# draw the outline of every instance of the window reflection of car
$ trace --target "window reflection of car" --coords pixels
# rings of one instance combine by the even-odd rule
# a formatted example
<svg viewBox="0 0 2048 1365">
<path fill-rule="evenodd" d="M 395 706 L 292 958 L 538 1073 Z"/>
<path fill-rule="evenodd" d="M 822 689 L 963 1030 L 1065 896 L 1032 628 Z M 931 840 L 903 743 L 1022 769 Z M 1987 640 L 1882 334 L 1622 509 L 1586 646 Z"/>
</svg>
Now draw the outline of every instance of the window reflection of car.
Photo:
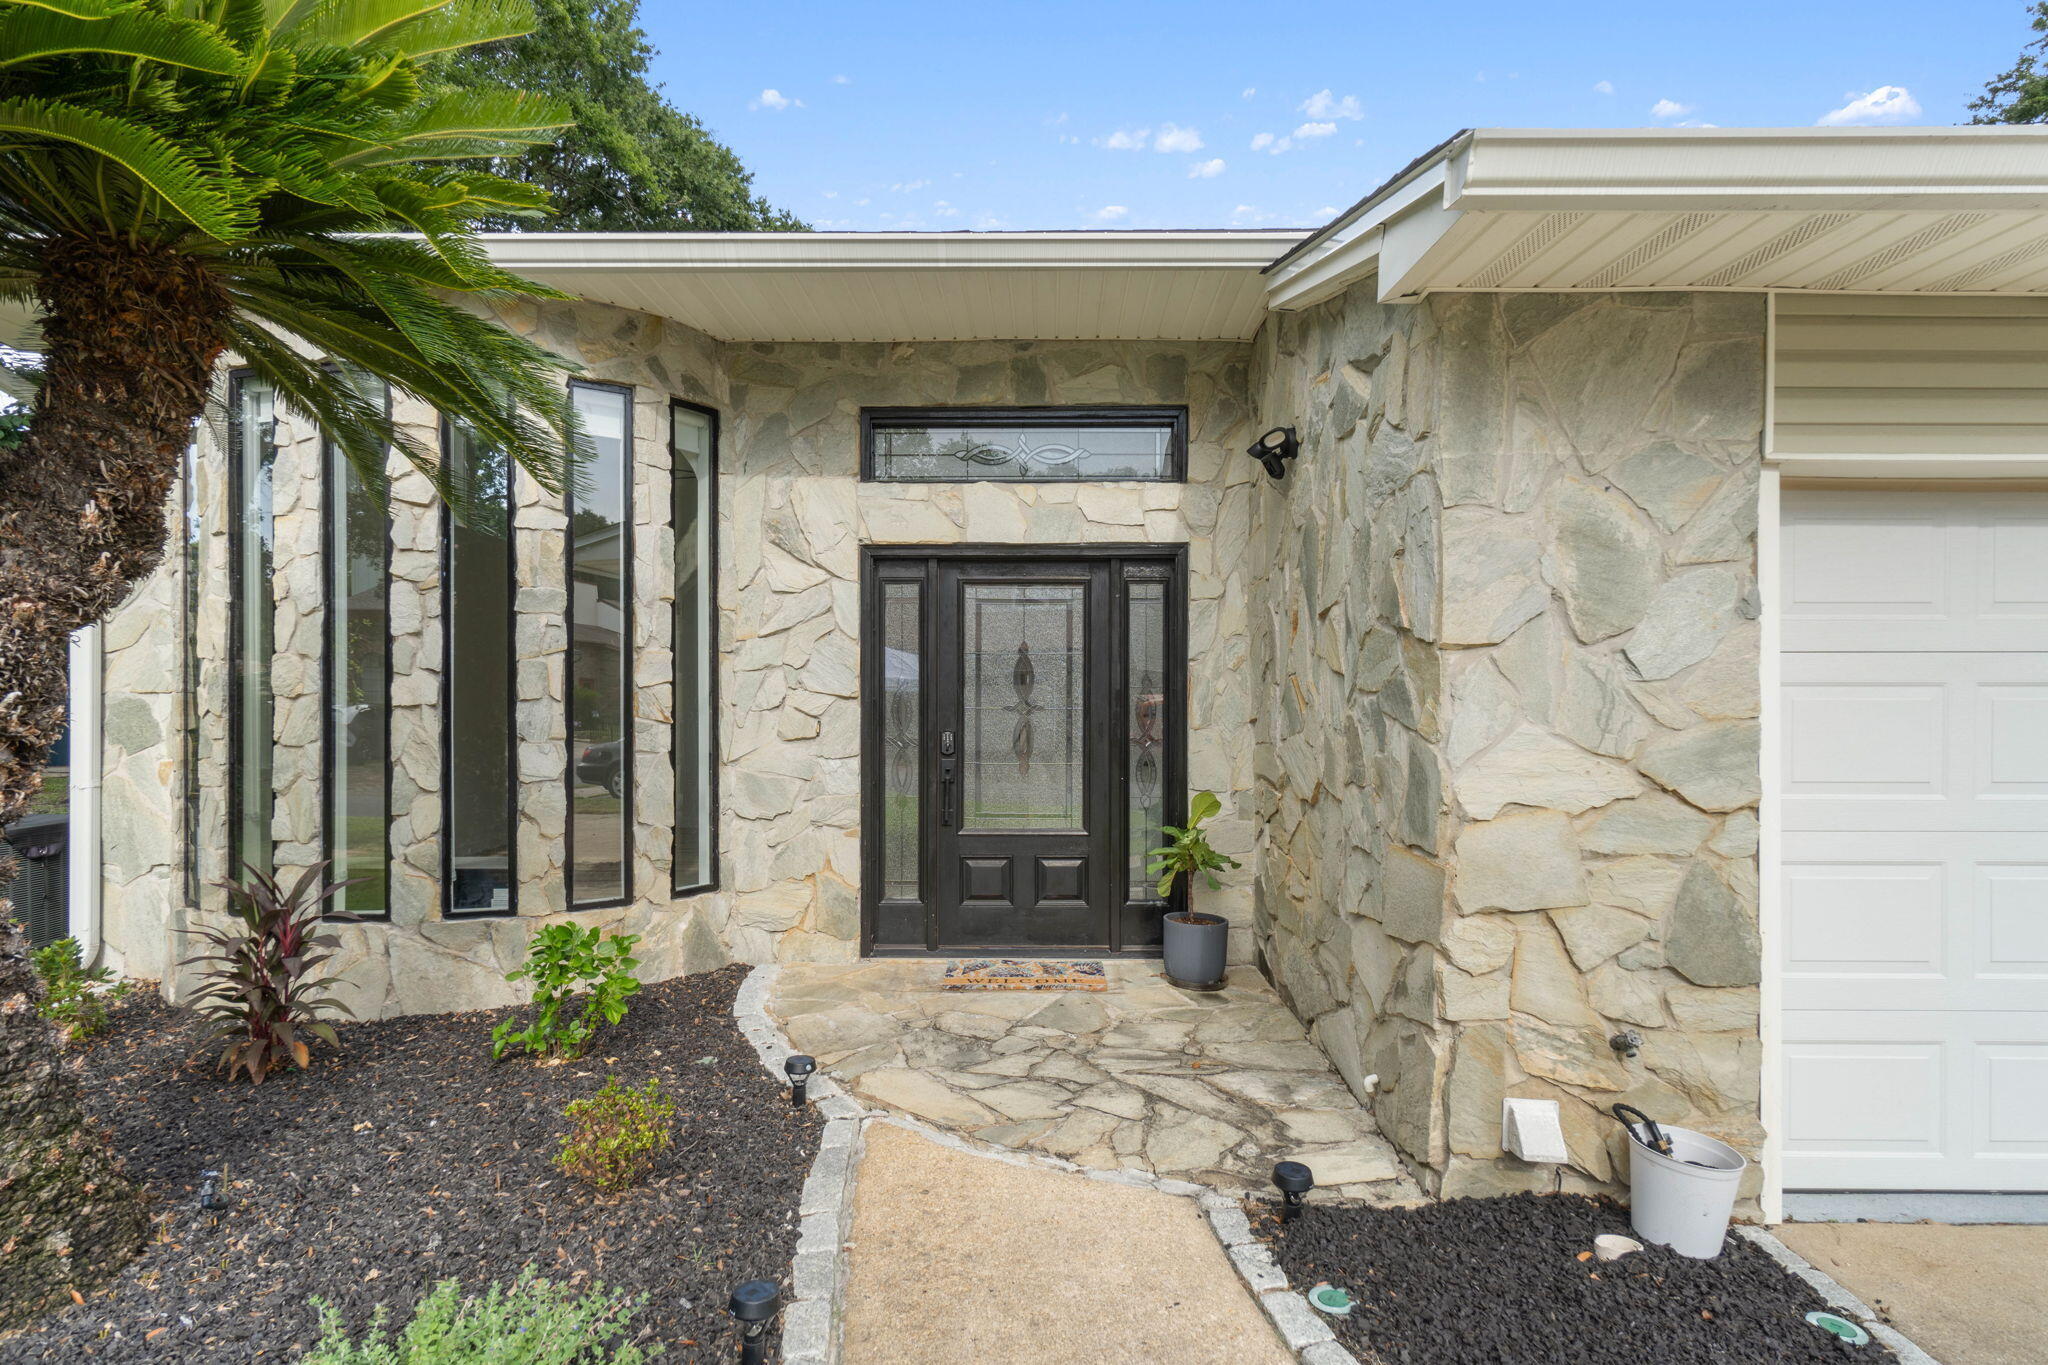
<svg viewBox="0 0 2048 1365">
<path fill-rule="evenodd" d="M 624 796 L 623 741 L 615 740 L 585 747 L 575 763 L 575 777 L 579 784 L 601 787 L 616 799 Z"/>
</svg>

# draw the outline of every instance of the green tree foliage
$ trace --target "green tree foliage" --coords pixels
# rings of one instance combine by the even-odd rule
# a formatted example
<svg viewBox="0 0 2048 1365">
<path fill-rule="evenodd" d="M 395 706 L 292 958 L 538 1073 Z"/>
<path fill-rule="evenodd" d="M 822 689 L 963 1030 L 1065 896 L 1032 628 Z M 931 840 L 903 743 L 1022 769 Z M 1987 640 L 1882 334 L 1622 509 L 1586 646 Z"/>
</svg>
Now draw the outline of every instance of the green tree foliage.
<svg viewBox="0 0 2048 1365">
<path fill-rule="evenodd" d="M 806 224 L 753 194 L 750 174 L 730 149 L 712 137 L 696 119 L 672 106 L 646 75 L 654 51 L 638 24 L 640 0 L 536 0 L 537 28 L 526 37 L 455 54 L 436 63 L 435 78 L 461 87 L 502 85 L 556 96 L 569 106 L 576 125 L 554 142 L 488 165 L 496 173 L 544 187 L 554 199 L 547 229 L 564 231 L 805 230 Z M 531 225 L 501 214 L 485 224 L 500 229 Z"/>
<path fill-rule="evenodd" d="M 2048 69 L 2042 66 L 2043 57 L 2048 55 L 2048 0 L 2037 0 L 2029 9 L 2032 30 L 2041 36 L 2026 44 L 2012 67 L 1987 83 L 1985 93 L 1970 104 L 1973 124 L 2030 124 L 2048 122 Z"/>
</svg>

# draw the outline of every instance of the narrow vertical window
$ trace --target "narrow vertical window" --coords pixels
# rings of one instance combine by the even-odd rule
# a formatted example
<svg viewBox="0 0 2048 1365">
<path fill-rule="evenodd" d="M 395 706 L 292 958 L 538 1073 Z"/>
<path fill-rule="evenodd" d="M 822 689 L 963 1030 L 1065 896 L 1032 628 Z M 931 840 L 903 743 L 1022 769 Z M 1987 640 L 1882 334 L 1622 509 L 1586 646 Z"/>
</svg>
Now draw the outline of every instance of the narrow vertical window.
<svg viewBox="0 0 2048 1365">
<path fill-rule="evenodd" d="M 674 752 L 676 802 L 672 886 L 679 892 L 703 890 L 716 883 L 715 583 L 716 418 L 709 411 L 676 403 L 671 408 L 672 490 L 676 573 L 672 643 L 674 655 Z"/>
<path fill-rule="evenodd" d="M 1156 880 L 1147 873 L 1150 851 L 1163 843 L 1161 827 L 1166 821 L 1168 705 L 1167 678 L 1167 583 L 1163 577 L 1136 577 L 1148 569 L 1131 569 L 1125 583 L 1126 659 L 1125 768 L 1127 799 L 1128 898 L 1135 902 L 1157 901 Z"/>
<path fill-rule="evenodd" d="M 922 583 L 911 581 L 893 581 L 882 583 L 882 751 L 884 767 L 882 801 L 883 897 L 889 901 L 919 902 L 922 894 L 920 833 L 923 780 L 923 730 Z"/>
<path fill-rule="evenodd" d="M 229 451 L 233 490 L 231 502 L 233 571 L 230 655 L 231 682 L 230 877 L 241 878 L 249 868 L 266 873 L 273 871 L 273 744 L 275 707 L 272 686 L 275 622 L 274 587 L 274 478 L 276 458 L 273 390 L 267 382 L 245 372 L 230 378 Z"/>
<path fill-rule="evenodd" d="M 181 486 L 182 543 L 181 552 L 182 579 L 179 612 L 180 659 L 181 799 L 184 857 L 183 886 L 187 907 L 197 906 L 200 893 L 199 741 L 200 709 L 198 693 L 200 673 L 198 629 L 202 560 L 202 513 L 197 486 L 198 448 L 196 441 L 187 447 Z"/>
<path fill-rule="evenodd" d="M 443 465 L 463 512 L 444 511 L 444 644 L 443 691 L 446 908 L 449 915 L 506 912 L 516 908 L 514 839 L 517 790 L 512 727 L 515 660 L 513 645 L 512 466 L 508 458 L 451 421 L 443 425 Z"/>
<path fill-rule="evenodd" d="M 631 393 L 620 387 L 579 382 L 572 384 L 572 399 L 591 447 L 589 458 L 576 466 L 568 499 L 569 636 L 567 718 L 571 763 L 568 841 L 571 906 L 613 905 L 628 898 L 632 772 L 630 658 L 631 468 Z"/>
<path fill-rule="evenodd" d="M 390 528 L 386 486 L 380 469 L 367 481 L 332 440 L 323 442 L 325 533 L 325 744 L 326 839 L 330 880 L 360 879 L 342 893 L 335 908 L 369 919 L 389 915 L 389 562 Z"/>
</svg>

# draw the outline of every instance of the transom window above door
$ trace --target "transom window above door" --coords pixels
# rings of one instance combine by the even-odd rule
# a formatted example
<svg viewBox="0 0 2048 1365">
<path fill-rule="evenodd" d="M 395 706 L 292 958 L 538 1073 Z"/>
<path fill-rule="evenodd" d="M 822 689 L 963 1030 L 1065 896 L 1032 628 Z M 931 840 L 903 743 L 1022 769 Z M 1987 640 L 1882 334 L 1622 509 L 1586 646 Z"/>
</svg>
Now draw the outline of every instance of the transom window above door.
<svg viewBox="0 0 2048 1365">
<path fill-rule="evenodd" d="M 873 481 L 914 482 L 1013 482 L 1182 481 L 1186 465 L 1186 409 L 1178 407 L 1069 407 L 961 408 L 870 408 L 862 412 L 862 478 Z"/>
</svg>

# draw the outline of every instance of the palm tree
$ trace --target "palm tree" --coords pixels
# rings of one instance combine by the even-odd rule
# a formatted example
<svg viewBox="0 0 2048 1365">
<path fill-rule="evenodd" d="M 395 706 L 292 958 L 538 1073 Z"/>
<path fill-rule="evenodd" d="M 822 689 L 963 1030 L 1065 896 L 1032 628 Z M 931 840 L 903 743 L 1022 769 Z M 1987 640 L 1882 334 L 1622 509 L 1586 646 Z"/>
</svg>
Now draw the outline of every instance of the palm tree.
<svg viewBox="0 0 2048 1365">
<path fill-rule="evenodd" d="M 559 359 L 485 320 L 464 301 L 560 295 L 491 266 L 465 227 L 479 217 L 543 211 L 546 196 L 531 187 L 446 163 L 502 156 L 552 141 L 568 121 L 557 102 L 510 90 L 436 88 L 421 78 L 423 60 L 528 32 L 534 19 L 525 0 L 0 0 L 0 306 L 38 313 L 43 348 L 25 437 L 0 449 L 0 828 L 22 814 L 64 720 L 68 636 L 107 615 L 162 557 L 168 495 L 218 361 L 230 353 L 271 384 L 287 407 L 316 422 L 375 487 L 393 446 L 438 480 L 436 458 L 328 364 L 378 377 L 468 426 L 551 487 L 559 487 L 573 430 Z M 0 1327 L 118 1265 L 146 1225 L 116 1197 L 103 1143 L 73 1142 L 31 1182 L 10 1179 L 53 1133 L 78 1133 L 75 1098 L 52 1091 L 21 936 L 0 901 Z M 14 862 L 0 845 L 0 888 Z"/>
</svg>

